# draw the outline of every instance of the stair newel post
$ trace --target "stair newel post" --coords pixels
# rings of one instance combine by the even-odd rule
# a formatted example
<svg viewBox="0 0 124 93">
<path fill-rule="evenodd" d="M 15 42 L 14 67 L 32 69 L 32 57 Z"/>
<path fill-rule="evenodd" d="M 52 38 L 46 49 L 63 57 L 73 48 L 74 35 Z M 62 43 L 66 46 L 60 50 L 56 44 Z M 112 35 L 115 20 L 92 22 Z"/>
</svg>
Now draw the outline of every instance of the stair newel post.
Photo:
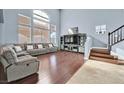
<svg viewBox="0 0 124 93">
<path fill-rule="evenodd" d="M 110 31 L 108 34 L 108 49 L 110 53 L 111 49 L 111 44 L 109 43 L 111 43 L 110 39 L 111 35 Z"/>
</svg>

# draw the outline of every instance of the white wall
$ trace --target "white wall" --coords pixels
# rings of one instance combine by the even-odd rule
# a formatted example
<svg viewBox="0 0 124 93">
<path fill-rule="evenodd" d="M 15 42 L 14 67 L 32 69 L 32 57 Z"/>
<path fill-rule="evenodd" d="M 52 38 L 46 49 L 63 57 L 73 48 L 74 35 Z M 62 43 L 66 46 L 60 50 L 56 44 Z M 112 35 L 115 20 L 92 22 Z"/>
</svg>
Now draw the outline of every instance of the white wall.
<svg viewBox="0 0 124 93">
<path fill-rule="evenodd" d="M 2 42 L 5 43 L 13 43 L 17 42 L 18 38 L 17 40 L 17 18 L 18 10 L 7 10 L 9 9 L 3 11 L 4 18 L 4 21 L 2 35 Z"/>
<path fill-rule="evenodd" d="M 118 43 L 113 46 L 112 47 L 112 51 L 116 53 L 116 48 L 119 48 L 124 50 L 124 41 Z"/>
<path fill-rule="evenodd" d="M 96 39 L 106 44 L 108 43 L 107 38 L 108 33 L 107 33 L 103 35 L 98 35 L 95 31 L 95 26 L 97 25 L 101 25 L 106 24 L 107 26 L 107 32 L 113 31 L 115 29 L 120 26 L 124 24 L 124 14 L 123 10 L 119 9 L 121 10 L 115 10 L 117 9 L 112 10 L 108 9 L 107 10 L 103 9 L 105 10 L 97 9 L 88 9 L 90 10 L 84 9 L 65 9 L 61 11 L 61 35 L 67 34 L 68 28 L 78 26 L 79 28 L 79 32 L 84 33 L 86 33 Z M 96 46 L 100 43 L 95 42 L 95 46 Z"/>
<path fill-rule="evenodd" d="M 3 10 L 4 20 L 2 34 L 2 43 L 18 43 L 18 31 L 17 33 L 18 25 L 18 14 L 20 13 L 24 14 L 28 16 L 31 16 L 31 10 L 26 10 L 12 9 L 5 9 Z"/>
<path fill-rule="evenodd" d="M 93 44 L 95 47 L 100 46 L 104 46 L 106 45 L 99 42 L 102 42 L 107 44 L 107 33 L 104 35 L 100 35 L 96 34 L 95 30 L 95 26 L 98 25 L 106 24 L 107 26 L 107 32 L 112 31 L 123 24 L 124 24 L 124 10 L 118 9 L 120 10 L 113 9 L 115 10 L 106 9 L 108 10 L 95 9 L 97 10 L 92 9 L 88 10 L 84 9 L 70 9 L 72 10 L 67 9 L 61 10 L 61 12 L 57 9 L 41 9 L 44 11 L 49 15 L 51 23 L 55 24 L 57 26 L 57 30 L 58 38 L 60 35 L 67 34 L 67 32 L 68 28 L 76 26 L 80 27 L 79 28 L 79 32 L 86 33 L 94 38 Z M 32 10 L 30 9 L 14 9 L 16 10 L 10 9 L 4 9 L 4 24 L 0 25 L 0 42 L 5 43 L 18 43 L 17 23 L 18 13 L 21 13 L 32 17 Z M 61 34 L 60 32 L 61 29 Z M 59 42 L 59 37 L 58 40 Z M 2 35 L 2 39 L 1 37 Z"/>
<path fill-rule="evenodd" d="M 1 31 L 2 35 L 1 33 L 2 37 L 2 43 L 18 43 L 18 37 L 17 28 L 18 22 L 17 24 L 18 20 L 17 22 L 18 18 L 18 14 L 20 13 L 25 15 L 28 16 L 32 17 L 32 9 L 5 9 L 3 10 L 4 16 L 3 30 Z M 45 9 L 47 10 L 43 10 L 49 15 L 51 23 L 55 24 L 56 26 L 57 24 L 57 29 L 58 35 L 60 34 L 59 31 L 60 31 L 59 26 L 59 22 L 60 24 L 59 19 L 59 10 L 55 9 Z M 1 26 L 0 29 L 2 28 Z"/>
</svg>

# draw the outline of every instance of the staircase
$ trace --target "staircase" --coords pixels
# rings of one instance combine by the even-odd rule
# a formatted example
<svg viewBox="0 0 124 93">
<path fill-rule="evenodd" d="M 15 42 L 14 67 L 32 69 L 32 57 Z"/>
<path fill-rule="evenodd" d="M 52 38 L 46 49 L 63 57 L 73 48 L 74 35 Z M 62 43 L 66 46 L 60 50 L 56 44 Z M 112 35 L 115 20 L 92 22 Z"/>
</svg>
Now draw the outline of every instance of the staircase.
<svg viewBox="0 0 124 93">
<path fill-rule="evenodd" d="M 110 54 L 112 46 L 119 43 L 119 42 L 124 41 L 124 25 L 122 25 L 122 26 L 118 28 L 112 32 L 108 33 L 108 49 L 98 48 L 93 48 L 91 49 L 89 59 L 101 61 L 110 63 L 115 64 L 122 64 L 120 65 L 124 64 L 124 60 L 118 60 L 118 56 L 114 56 Z"/>
<path fill-rule="evenodd" d="M 107 50 L 109 49 L 101 49 L 93 48 L 92 50 L 91 48 L 90 59 L 95 60 L 106 62 L 116 64 L 118 64 L 118 60 L 117 56 L 114 56 L 110 55 L 109 51 Z"/>
<path fill-rule="evenodd" d="M 114 64 L 123 65 L 124 65 L 124 60 L 120 60 L 119 61 L 118 56 L 116 56 L 110 55 L 110 53 L 108 49 L 104 49 L 100 48 L 102 49 L 98 48 L 95 48 L 91 49 L 91 50 L 89 59 L 94 60 L 105 62 Z"/>
</svg>

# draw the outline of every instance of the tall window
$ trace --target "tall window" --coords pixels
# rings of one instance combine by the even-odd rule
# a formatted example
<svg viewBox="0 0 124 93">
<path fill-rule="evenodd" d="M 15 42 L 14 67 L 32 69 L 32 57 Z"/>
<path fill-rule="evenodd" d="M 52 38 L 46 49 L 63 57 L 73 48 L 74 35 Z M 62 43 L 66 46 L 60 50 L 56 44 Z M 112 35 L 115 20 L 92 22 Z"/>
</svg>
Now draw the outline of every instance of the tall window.
<svg viewBox="0 0 124 93">
<path fill-rule="evenodd" d="M 18 17 L 18 39 L 19 43 L 30 43 L 31 41 L 31 18 L 27 16 L 25 16 L 21 14 L 19 14 Z"/>
<path fill-rule="evenodd" d="M 50 24 L 50 21 L 48 15 L 44 12 L 40 10 L 33 10 L 33 17 L 29 17 L 22 14 L 18 14 L 18 37 L 19 43 L 28 43 L 32 42 L 37 43 L 48 43 L 50 42 L 54 44 L 55 45 L 57 45 L 57 38 L 56 29 L 56 25 Z"/>
<path fill-rule="evenodd" d="M 49 18 L 47 14 L 40 10 L 33 10 L 33 41 L 37 43 L 46 42 L 44 43 L 49 43 L 50 41 L 49 35 L 50 33 L 50 27 Z"/>
<path fill-rule="evenodd" d="M 56 29 L 56 25 L 51 24 L 51 28 L 50 39 L 51 43 L 53 43 L 56 47 L 57 45 L 57 36 Z"/>
</svg>

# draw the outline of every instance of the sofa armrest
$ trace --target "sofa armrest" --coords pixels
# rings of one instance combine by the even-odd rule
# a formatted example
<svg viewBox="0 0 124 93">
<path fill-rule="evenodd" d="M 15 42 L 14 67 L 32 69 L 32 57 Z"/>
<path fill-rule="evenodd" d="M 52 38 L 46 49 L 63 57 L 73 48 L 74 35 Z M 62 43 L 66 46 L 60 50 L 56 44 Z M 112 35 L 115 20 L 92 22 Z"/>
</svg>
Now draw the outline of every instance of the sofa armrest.
<svg viewBox="0 0 124 93">
<path fill-rule="evenodd" d="M 5 58 L 1 56 L 0 57 L 0 62 L 3 66 L 5 68 L 9 66 L 10 65 L 12 64 L 9 64 Z"/>
<path fill-rule="evenodd" d="M 21 62 L 16 64 L 16 63 L 13 64 L 6 69 L 7 80 L 8 82 L 13 81 L 26 77 L 30 75 L 38 72 L 39 68 L 39 62 L 37 61 L 33 62 L 35 61 L 33 61 L 28 63 L 26 62 Z"/>
<path fill-rule="evenodd" d="M 24 64 L 28 64 L 33 62 L 37 62 L 38 61 L 39 62 L 37 58 L 38 57 L 32 57 L 31 55 L 28 55 L 24 56 L 18 57 L 18 61 L 14 63 L 17 65 L 18 65 L 21 64 L 19 65 Z"/>
<path fill-rule="evenodd" d="M 17 53 L 17 57 L 29 55 L 30 54 L 26 51 L 22 51 Z"/>
</svg>

